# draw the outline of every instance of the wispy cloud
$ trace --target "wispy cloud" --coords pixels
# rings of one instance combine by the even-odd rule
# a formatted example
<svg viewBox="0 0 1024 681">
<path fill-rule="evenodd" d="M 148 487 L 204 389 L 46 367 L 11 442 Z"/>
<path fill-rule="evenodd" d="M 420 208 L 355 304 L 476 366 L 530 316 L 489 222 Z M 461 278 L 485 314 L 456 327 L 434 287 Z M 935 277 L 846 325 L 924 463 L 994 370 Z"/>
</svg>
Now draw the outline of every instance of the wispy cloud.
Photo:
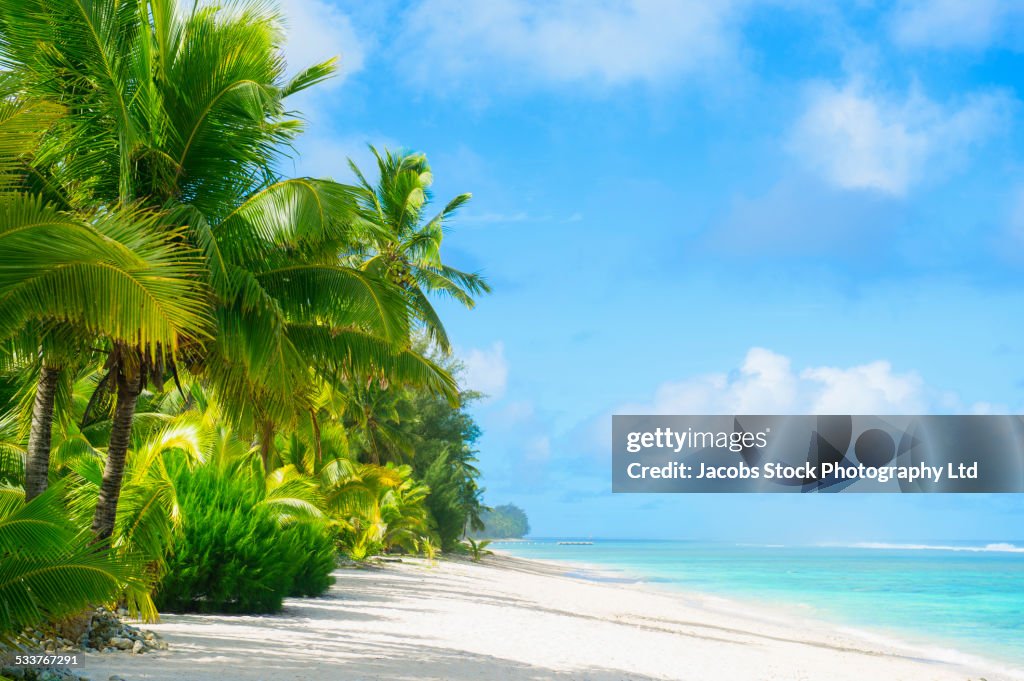
<svg viewBox="0 0 1024 681">
<path fill-rule="evenodd" d="M 635 82 L 653 82 L 698 71 L 734 59 L 732 22 L 734 3 L 729 1 L 705 2 L 698 0 L 618 0 L 611 2 L 591 2 L 587 0 L 508 0 L 501 2 L 464 2 L 460 0 L 425 0 L 407 14 L 405 28 L 410 43 L 420 45 L 412 68 L 415 76 L 436 87 L 438 72 L 450 80 L 473 77 L 499 70 L 519 84 L 531 78 L 550 83 L 590 81 L 603 85 L 615 86 Z"/>
<path fill-rule="evenodd" d="M 464 366 L 464 370 L 462 378 L 462 387 L 466 389 L 475 390 L 483 393 L 492 399 L 500 399 L 504 394 L 507 386 L 509 371 L 509 366 L 505 355 L 504 344 L 498 340 L 486 349 L 473 348 L 467 351 L 460 351 L 456 353 L 460 358 Z"/>
<path fill-rule="evenodd" d="M 901 414 L 927 413 L 931 408 L 948 407 L 949 396 L 930 390 L 916 372 L 896 371 L 888 361 L 880 360 L 848 367 L 812 366 L 799 370 L 794 369 L 790 358 L 767 349 L 754 347 L 748 351 L 741 366 L 729 372 L 713 373 L 660 384 L 649 402 L 621 406 L 615 413 L 690 414 Z"/>
<path fill-rule="evenodd" d="M 1024 2 L 1017 0 L 904 0 L 891 14 L 889 24 L 892 37 L 896 43 L 904 47 L 946 49 L 958 48 L 980 50 L 1002 42 L 1011 45 L 1024 34 Z"/>
<path fill-rule="evenodd" d="M 904 195 L 928 174 L 961 163 L 971 147 L 986 140 L 1006 124 L 1013 102 L 1002 92 L 974 93 L 956 105 L 943 105 L 927 97 L 915 86 L 903 95 L 868 89 L 863 80 L 855 79 L 841 87 L 827 83 L 817 83 L 808 88 L 807 106 L 790 135 L 790 148 L 806 165 L 832 184 L 845 189 L 867 189 L 898 196 Z"/>
<path fill-rule="evenodd" d="M 365 32 L 357 33 L 348 15 L 339 10 L 336 6 L 324 0 L 281 0 L 280 4 L 287 24 L 285 51 L 290 73 L 296 73 L 305 68 L 333 57 L 339 57 L 339 67 L 336 77 L 328 81 L 321 88 L 337 87 L 349 76 L 363 69 L 366 53 Z"/>
<path fill-rule="evenodd" d="M 800 369 L 794 368 L 791 358 L 768 349 L 753 346 L 747 352 L 740 366 L 727 371 L 709 373 L 660 384 L 648 401 L 621 405 L 613 412 L 617 414 L 887 414 L 994 414 L 1016 413 L 1008 405 L 989 402 L 966 403 L 954 392 L 927 383 L 915 370 L 896 370 L 888 360 L 880 359 L 851 366 L 812 365 Z M 606 441 L 610 433 L 605 425 L 602 433 Z"/>
</svg>

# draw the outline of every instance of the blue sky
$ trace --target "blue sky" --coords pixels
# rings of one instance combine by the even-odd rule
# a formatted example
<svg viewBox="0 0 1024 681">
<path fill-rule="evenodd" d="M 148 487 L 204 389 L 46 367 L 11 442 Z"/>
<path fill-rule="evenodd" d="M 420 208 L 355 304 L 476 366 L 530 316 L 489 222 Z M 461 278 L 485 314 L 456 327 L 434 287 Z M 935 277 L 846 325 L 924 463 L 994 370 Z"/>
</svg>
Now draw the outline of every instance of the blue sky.
<svg viewBox="0 0 1024 681">
<path fill-rule="evenodd" d="M 438 201 L 469 190 L 475 198 L 453 223 L 444 248 L 452 265 L 484 272 L 496 289 L 471 312 L 443 304 L 447 326 L 467 365 L 466 383 L 492 395 L 473 410 L 486 433 L 479 443 L 489 503 L 515 502 L 527 509 L 536 534 L 792 541 L 1022 539 L 1022 497 L 896 496 L 627 496 L 610 494 L 610 414 L 625 411 L 676 413 L 1018 413 L 1024 403 L 1024 1 L 1004 0 L 821 3 L 808 1 L 554 0 L 367 2 L 287 0 L 289 62 L 296 67 L 340 53 L 342 75 L 294 104 L 309 118 L 293 171 L 348 180 L 346 156 L 367 167 L 366 143 L 424 150 L 432 162 Z"/>
</svg>

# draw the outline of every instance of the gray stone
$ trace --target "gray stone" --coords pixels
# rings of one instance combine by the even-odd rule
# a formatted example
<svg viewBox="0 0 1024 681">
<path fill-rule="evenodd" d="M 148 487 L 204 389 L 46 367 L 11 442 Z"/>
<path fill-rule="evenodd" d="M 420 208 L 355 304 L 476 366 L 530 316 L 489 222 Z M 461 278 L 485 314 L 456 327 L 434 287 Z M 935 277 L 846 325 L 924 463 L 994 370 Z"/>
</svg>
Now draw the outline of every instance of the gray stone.
<svg viewBox="0 0 1024 681">
<path fill-rule="evenodd" d="M 109 640 L 109 644 L 117 649 L 126 650 L 131 648 L 133 644 L 130 638 L 122 637 L 111 637 Z"/>
<path fill-rule="evenodd" d="M 138 654 L 144 652 L 145 646 L 142 641 L 136 640 L 132 647 L 132 654 Z"/>
</svg>

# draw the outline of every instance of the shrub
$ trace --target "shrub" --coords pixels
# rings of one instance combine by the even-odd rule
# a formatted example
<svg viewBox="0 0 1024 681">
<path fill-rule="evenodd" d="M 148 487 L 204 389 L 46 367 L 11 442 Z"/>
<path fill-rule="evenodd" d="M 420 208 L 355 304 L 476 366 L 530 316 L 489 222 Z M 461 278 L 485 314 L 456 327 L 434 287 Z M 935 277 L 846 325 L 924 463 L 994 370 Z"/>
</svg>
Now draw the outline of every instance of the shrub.
<svg viewBox="0 0 1024 681">
<path fill-rule="evenodd" d="M 493 552 L 485 548 L 491 544 L 491 540 L 477 540 L 471 537 L 467 537 L 466 540 L 459 545 L 457 552 L 469 554 L 474 562 L 480 562 L 485 555 L 493 555 Z"/>
<path fill-rule="evenodd" d="M 194 470 L 182 469 L 175 475 L 178 500 L 183 519 L 181 532 L 168 548 L 167 569 L 154 598 L 159 610 L 174 612 L 265 613 L 279 611 L 285 596 L 295 594 L 309 595 L 322 592 L 330 583 L 329 573 L 333 570 L 333 548 L 328 562 L 326 552 L 331 541 L 323 528 L 300 522 L 281 526 L 273 510 L 260 503 L 264 494 L 258 480 L 245 477 L 232 477 L 212 467 L 202 466 Z"/>
<path fill-rule="evenodd" d="M 325 592 L 334 581 L 331 575 L 336 566 L 336 551 L 334 535 L 326 526 L 312 523 L 298 523 L 288 526 L 287 531 L 290 541 L 294 544 L 293 553 L 298 557 L 299 563 L 295 572 L 289 596 L 316 596 Z"/>
</svg>

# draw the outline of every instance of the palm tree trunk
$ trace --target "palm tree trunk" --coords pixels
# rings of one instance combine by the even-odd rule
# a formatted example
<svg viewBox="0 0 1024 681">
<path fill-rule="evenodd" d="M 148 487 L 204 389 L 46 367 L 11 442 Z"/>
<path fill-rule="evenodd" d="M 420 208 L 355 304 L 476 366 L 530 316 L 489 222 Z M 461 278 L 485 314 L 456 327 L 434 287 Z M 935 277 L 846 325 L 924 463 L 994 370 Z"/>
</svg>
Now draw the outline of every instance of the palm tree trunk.
<svg viewBox="0 0 1024 681">
<path fill-rule="evenodd" d="M 91 528 L 98 540 L 106 540 L 112 535 L 116 517 L 117 506 L 122 485 L 124 468 L 130 441 L 132 421 L 141 389 L 141 377 L 137 377 L 133 382 L 123 377 L 119 377 L 115 411 L 101 487 Z"/>
<path fill-rule="evenodd" d="M 45 491 L 48 485 L 48 479 L 55 395 L 61 369 L 48 366 L 44 363 L 41 368 L 33 407 L 25 473 L 25 498 L 27 502 Z"/>
<path fill-rule="evenodd" d="M 264 471 L 264 475 L 268 475 L 271 471 L 270 464 L 274 435 L 274 429 L 273 424 L 265 421 L 260 430 L 260 452 Z"/>
<path fill-rule="evenodd" d="M 321 433 L 316 410 L 311 408 L 310 413 L 314 436 L 315 452 L 315 457 L 314 472 L 319 472 L 320 466 L 322 462 L 322 446 Z"/>
</svg>

